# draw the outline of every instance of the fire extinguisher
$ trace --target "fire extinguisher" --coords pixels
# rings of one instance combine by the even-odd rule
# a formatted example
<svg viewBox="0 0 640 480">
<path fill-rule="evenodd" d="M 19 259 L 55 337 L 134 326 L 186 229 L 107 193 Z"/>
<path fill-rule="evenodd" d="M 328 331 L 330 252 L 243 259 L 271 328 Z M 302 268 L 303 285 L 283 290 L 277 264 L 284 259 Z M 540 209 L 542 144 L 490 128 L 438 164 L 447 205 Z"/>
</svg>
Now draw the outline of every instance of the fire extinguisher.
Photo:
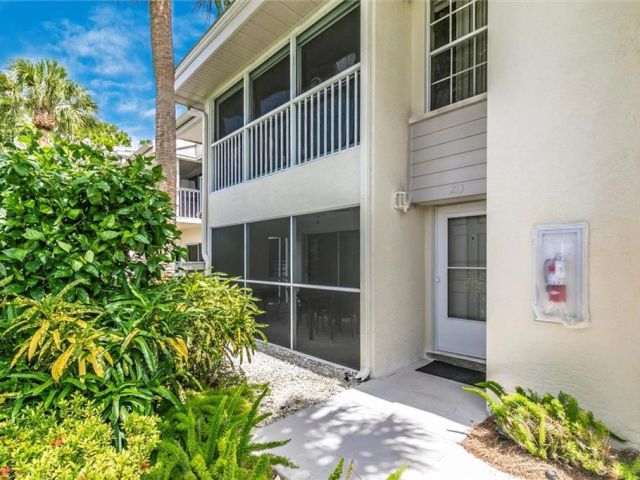
<svg viewBox="0 0 640 480">
<path fill-rule="evenodd" d="M 546 290 L 548 294 L 549 301 L 557 303 L 566 302 L 566 280 L 565 263 L 563 257 L 559 254 L 552 258 L 546 260 L 544 264 L 544 275 Z"/>
</svg>

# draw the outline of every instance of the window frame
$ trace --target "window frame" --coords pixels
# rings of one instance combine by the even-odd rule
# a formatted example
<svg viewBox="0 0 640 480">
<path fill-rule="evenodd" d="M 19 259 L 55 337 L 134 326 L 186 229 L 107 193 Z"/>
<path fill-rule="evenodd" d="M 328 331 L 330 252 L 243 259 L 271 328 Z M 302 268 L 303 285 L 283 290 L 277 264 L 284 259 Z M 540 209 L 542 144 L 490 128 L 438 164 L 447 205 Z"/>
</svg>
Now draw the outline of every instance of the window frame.
<svg viewBox="0 0 640 480">
<path fill-rule="evenodd" d="M 449 72 L 447 76 L 435 83 L 449 82 L 449 103 L 436 108 L 432 108 L 432 60 L 434 56 L 449 50 L 453 53 L 454 48 L 466 41 L 487 32 L 487 44 L 488 42 L 488 0 L 470 0 L 465 4 L 452 11 L 451 7 L 453 0 L 448 0 L 449 6 L 448 15 L 431 22 L 432 0 L 427 0 L 425 35 L 426 56 L 425 69 L 425 107 L 426 113 L 438 112 L 458 105 L 486 95 L 486 91 L 475 94 L 476 82 L 476 68 L 483 66 L 488 70 L 488 44 L 487 48 L 487 58 L 484 62 L 476 64 L 475 59 L 476 54 L 475 41 L 473 45 L 473 54 L 474 60 L 471 67 L 462 70 L 453 74 L 453 60 L 450 59 Z M 454 14 L 466 8 L 472 8 L 472 26 L 475 27 L 476 21 L 476 4 L 482 1 L 487 4 L 487 22 L 482 27 L 474 29 L 468 33 L 433 50 L 431 48 L 431 41 L 432 25 L 444 21 L 449 22 L 449 39 L 452 34 L 452 19 Z M 468 71 L 473 71 L 473 82 L 474 94 L 461 100 L 453 101 L 453 78 Z"/>
</svg>

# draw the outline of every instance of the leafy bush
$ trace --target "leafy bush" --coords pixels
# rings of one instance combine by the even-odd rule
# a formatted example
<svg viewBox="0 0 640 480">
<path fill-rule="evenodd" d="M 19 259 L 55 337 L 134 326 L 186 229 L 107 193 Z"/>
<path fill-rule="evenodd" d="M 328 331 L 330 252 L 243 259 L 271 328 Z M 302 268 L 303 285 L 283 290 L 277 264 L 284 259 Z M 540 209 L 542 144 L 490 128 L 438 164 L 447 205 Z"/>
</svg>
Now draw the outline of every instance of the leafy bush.
<svg viewBox="0 0 640 480">
<path fill-rule="evenodd" d="M 119 427 L 130 412 L 148 415 L 162 410 L 165 402 L 178 406 L 184 385 L 190 385 L 189 376 L 184 366 L 189 358 L 180 323 L 180 315 L 174 313 L 176 306 L 161 308 L 164 289 L 159 287 L 146 294 L 132 288 L 130 297 L 122 298 L 104 308 L 98 306 L 66 301 L 65 295 L 71 284 L 56 295 L 46 295 L 40 300 L 23 297 L 17 297 L 7 304 L 5 321 L 0 322 L 0 337 L 5 350 L 16 351 L 10 363 L 0 360 L 0 400 L 12 399 L 12 417 L 16 416 L 24 404 L 42 403 L 45 408 L 55 407 L 71 393 L 80 392 L 94 399 L 116 431 L 119 447 L 123 439 Z"/>
<path fill-rule="evenodd" d="M 532 455 L 547 460 L 560 461 L 594 474 L 605 476 L 614 472 L 616 464 L 609 442 L 610 437 L 622 440 L 612 434 L 603 423 L 595 419 L 593 413 L 580 408 L 575 398 L 562 392 L 556 397 L 550 394 L 540 395 L 532 391 L 517 387 L 515 392 L 507 393 L 496 381 L 479 382 L 476 387 L 464 387 L 467 391 L 475 393 L 486 400 L 495 418 L 497 426 L 502 434 L 514 441 Z"/>
<path fill-rule="evenodd" d="M 73 280 L 86 279 L 86 284 L 77 284 L 69 292 L 69 299 L 103 298 L 115 291 L 122 291 L 128 279 L 141 287 L 162 277 L 163 265 L 174 260 L 177 252 L 183 254 L 175 245 L 179 235 L 173 220 L 173 212 L 169 196 L 156 188 L 162 178 L 161 166 L 152 166 L 152 160 L 139 156 L 123 164 L 119 160 L 85 144 L 58 139 L 50 146 L 38 145 L 39 134 L 28 131 L 19 138 L 20 144 L 7 143 L 0 147 L 0 287 L 3 294 L 21 294 L 39 299 L 47 293 L 57 293 Z"/>
<path fill-rule="evenodd" d="M 258 323 L 255 318 L 260 312 L 249 290 L 242 288 L 231 280 L 216 274 L 206 275 L 198 272 L 176 278 L 172 295 L 175 300 L 182 302 L 181 308 L 185 313 L 184 325 L 187 332 L 190 355 L 189 368 L 197 377 L 210 383 L 214 382 L 216 373 L 220 371 L 223 363 L 230 363 L 233 357 L 241 359 L 246 357 L 250 358 L 256 347 L 256 338 L 267 339 L 261 329 L 266 326 Z"/>
<path fill-rule="evenodd" d="M 255 336 L 262 332 L 254 316 L 259 312 L 249 292 L 219 277 L 195 275 L 165 281 L 141 290 L 129 284 L 125 293 L 114 298 L 104 306 L 67 301 L 67 291 L 75 287 L 73 282 L 56 294 L 48 294 L 38 300 L 17 295 L 5 301 L 4 318 L 0 316 L 0 392 L 0 403 L 5 402 L 5 416 L 8 408 L 13 418 L 24 405 L 42 403 L 45 408 L 54 408 L 75 391 L 94 399 L 114 428 L 119 447 L 124 439 L 119 429 L 122 420 L 131 412 L 142 414 L 162 413 L 171 406 L 179 405 L 188 388 L 202 390 L 202 384 L 213 378 L 223 362 L 235 355 L 251 355 L 255 346 Z"/>
<path fill-rule="evenodd" d="M 123 429 L 128 432 L 126 449 L 117 452 L 113 445 L 110 427 L 103 422 L 96 406 L 79 396 L 74 396 L 70 400 L 62 402 L 58 411 L 53 415 L 42 408 L 25 408 L 17 419 L 0 422 L 0 470 L 8 474 L 2 477 L 23 480 L 41 480 L 47 478 L 65 480 L 89 479 L 102 480 L 137 480 L 149 467 L 149 456 L 159 441 L 158 418 L 131 415 L 123 423 Z"/>
<path fill-rule="evenodd" d="M 258 413 L 259 406 L 267 390 L 255 398 L 246 384 L 234 389 L 225 391 L 208 391 L 203 394 L 189 396 L 184 406 L 172 410 L 165 416 L 161 426 L 162 438 L 155 453 L 155 466 L 143 477 L 148 480 L 162 480 L 178 478 L 188 480 L 270 480 L 273 476 L 272 468 L 277 465 L 295 467 L 288 459 L 265 452 L 270 449 L 285 445 L 288 441 L 261 443 L 252 442 L 253 428 L 269 415 Z"/>
</svg>

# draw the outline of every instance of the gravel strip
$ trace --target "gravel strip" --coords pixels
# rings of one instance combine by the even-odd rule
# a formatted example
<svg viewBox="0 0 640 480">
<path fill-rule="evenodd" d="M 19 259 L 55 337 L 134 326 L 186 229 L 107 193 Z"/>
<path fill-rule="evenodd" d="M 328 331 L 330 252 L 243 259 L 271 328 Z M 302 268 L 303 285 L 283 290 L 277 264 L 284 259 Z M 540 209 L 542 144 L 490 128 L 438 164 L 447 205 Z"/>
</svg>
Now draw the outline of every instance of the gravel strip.
<svg viewBox="0 0 640 480">
<path fill-rule="evenodd" d="M 287 349 L 261 343 L 251 362 L 245 362 L 240 365 L 249 384 L 269 384 L 270 391 L 262 402 L 262 410 L 273 415 L 264 421 L 265 425 L 292 414 L 297 411 L 325 400 L 357 384 L 354 371 L 330 365 L 298 355 Z"/>
</svg>

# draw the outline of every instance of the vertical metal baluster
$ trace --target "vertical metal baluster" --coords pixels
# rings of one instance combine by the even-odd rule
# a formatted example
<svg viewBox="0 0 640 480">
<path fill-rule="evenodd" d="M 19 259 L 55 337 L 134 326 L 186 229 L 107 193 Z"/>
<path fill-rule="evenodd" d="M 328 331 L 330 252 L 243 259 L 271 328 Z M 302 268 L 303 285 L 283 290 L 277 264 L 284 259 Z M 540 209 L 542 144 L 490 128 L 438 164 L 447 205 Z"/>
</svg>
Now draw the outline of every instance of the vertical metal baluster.
<svg viewBox="0 0 640 480">
<path fill-rule="evenodd" d="M 328 151 L 327 150 L 327 128 L 328 124 L 327 119 L 327 88 L 326 86 L 323 90 L 323 119 L 324 141 L 324 152 L 323 150 L 324 155 L 327 155 Z"/>
<path fill-rule="evenodd" d="M 340 79 L 338 83 L 338 151 L 342 151 L 342 93 L 342 79 Z"/>
<path fill-rule="evenodd" d="M 296 164 L 301 162 L 301 146 L 302 142 L 301 131 L 301 114 L 302 112 L 301 103 L 297 103 L 297 112 L 296 118 L 297 128 L 296 151 L 296 155 L 293 160 Z"/>
<path fill-rule="evenodd" d="M 349 148 L 350 142 L 350 130 L 351 126 L 350 119 L 350 112 L 349 108 L 350 104 L 350 75 L 345 78 L 346 86 L 345 111 L 346 143 L 346 148 Z"/>
<path fill-rule="evenodd" d="M 354 76 L 355 81 L 354 86 L 354 139 L 354 145 L 359 145 L 359 110 L 360 106 L 359 91 L 359 70 L 356 70 Z"/>
<path fill-rule="evenodd" d="M 307 160 L 308 139 L 307 136 L 307 98 L 305 98 L 304 101 L 304 134 L 303 138 L 304 142 L 303 146 L 304 148 L 304 154 L 303 152 L 304 157 L 303 161 L 306 162 Z"/>
<path fill-rule="evenodd" d="M 320 119 L 320 99 L 321 91 L 319 91 L 315 94 L 316 100 L 316 143 L 315 148 L 316 154 L 316 158 L 320 156 Z"/>
<path fill-rule="evenodd" d="M 335 97 L 334 88 L 335 84 L 331 84 L 331 151 L 333 154 L 335 147 L 335 124 L 336 126 L 335 117 Z"/>
</svg>

